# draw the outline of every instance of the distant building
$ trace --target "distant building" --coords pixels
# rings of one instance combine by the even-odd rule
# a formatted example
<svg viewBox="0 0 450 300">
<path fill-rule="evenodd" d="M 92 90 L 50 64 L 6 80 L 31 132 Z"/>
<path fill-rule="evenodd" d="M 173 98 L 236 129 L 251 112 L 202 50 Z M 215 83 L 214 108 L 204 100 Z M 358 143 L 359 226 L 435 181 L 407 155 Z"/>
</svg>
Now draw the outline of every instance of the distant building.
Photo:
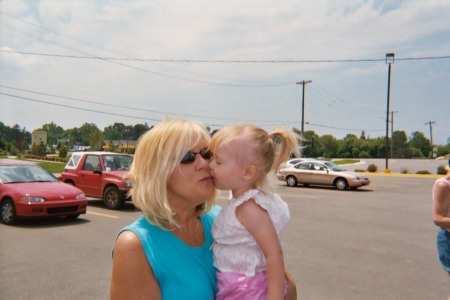
<svg viewBox="0 0 450 300">
<path fill-rule="evenodd" d="M 36 130 L 32 132 L 32 144 L 40 144 L 41 142 L 45 145 L 47 145 L 47 131 L 42 131 Z"/>
</svg>

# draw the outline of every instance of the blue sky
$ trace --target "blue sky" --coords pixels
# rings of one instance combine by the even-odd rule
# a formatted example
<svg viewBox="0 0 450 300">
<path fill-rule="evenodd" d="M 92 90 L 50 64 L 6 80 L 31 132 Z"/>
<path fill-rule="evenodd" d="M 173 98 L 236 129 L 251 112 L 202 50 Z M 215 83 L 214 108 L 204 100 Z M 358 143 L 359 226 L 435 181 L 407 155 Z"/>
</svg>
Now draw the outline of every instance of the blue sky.
<svg viewBox="0 0 450 300">
<path fill-rule="evenodd" d="M 308 1 L 157 1 L 137 0 L 125 1 L 51 0 L 37 1 L 3 0 L 0 4 L 1 52 L 0 121 L 9 126 L 17 124 L 31 131 L 46 123 L 53 122 L 66 129 L 80 126 L 86 122 L 95 124 L 101 129 L 116 122 L 132 125 L 146 122 L 151 126 L 166 117 L 196 119 L 213 128 L 235 123 L 250 122 L 269 130 L 277 125 L 301 128 L 302 87 L 296 81 L 311 80 L 305 90 L 305 130 L 314 130 L 318 135 L 330 134 L 342 139 L 347 133 L 376 137 L 385 136 L 388 65 L 384 62 L 385 54 L 393 51 L 397 57 L 392 65 L 390 111 L 394 111 L 394 130 L 403 130 L 409 135 L 418 130 L 430 138 L 430 120 L 435 144 L 446 144 L 450 134 L 449 118 L 450 100 L 450 1 L 427 0 L 389 1 L 330 0 Z"/>
</svg>

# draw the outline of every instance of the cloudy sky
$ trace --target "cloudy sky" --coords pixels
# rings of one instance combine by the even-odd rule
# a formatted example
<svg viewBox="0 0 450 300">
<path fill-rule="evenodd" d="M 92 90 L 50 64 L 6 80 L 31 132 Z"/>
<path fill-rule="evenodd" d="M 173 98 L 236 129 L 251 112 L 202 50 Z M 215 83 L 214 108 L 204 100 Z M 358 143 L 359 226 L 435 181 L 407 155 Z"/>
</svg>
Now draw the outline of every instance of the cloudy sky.
<svg viewBox="0 0 450 300">
<path fill-rule="evenodd" d="M 396 53 L 391 75 L 390 111 L 394 112 L 394 130 L 404 130 L 409 137 L 415 131 L 423 132 L 429 139 L 431 127 L 434 144 L 446 144 L 450 134 L 450 1 L 440 0 L 374 1 L 352 0 L 221 1 L 117 0 L 113 1 L 67 0 L 0 0 L 0 24 L 1 36 L 0 53 L 1 75 L 0 98 L 0 121 L 9 126 L 18 125 L 32 131 L 51 121 L 66 129 L 80 126 L 87 122 L 96 124 L 101 130 L 116 122 L 132 125 L 140 123 L 155 124 L 165 117 L 196 119 L 213 128 L 235 123 L 250 122 L 269 130 L 279 125 L 302 128 L 302 86 L 295 82 L 312 81 L 305 85 L 304 128 L 320 135 L 329 134 L 341 139 L 350 132 L 359 136 L 363 130 L 369 138 L 385 136 L 387 103 L 388 65 L 385 60 L 386 53 Z"/>
</svg>

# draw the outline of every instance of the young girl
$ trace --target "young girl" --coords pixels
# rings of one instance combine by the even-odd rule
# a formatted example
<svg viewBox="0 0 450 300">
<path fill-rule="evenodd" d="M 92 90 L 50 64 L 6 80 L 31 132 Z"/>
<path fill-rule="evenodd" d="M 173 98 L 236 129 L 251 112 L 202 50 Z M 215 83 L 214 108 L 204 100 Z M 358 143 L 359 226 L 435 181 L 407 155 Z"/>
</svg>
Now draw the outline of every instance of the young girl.
<svg viewBox="0 0 450 300">
<path fill-rule="evenodd" d="M 214 153 L 210 166 L 216 188 L 224 190 L 231 190 L 231 198 L 228 204 L 215 220 L 212 231 L 215 242 L 213 246 L 214 258 L 214 264 L 217 269 L 218 287 L 217 299 L 283 299 L 286 291 L 283 251 L 281 245 L 280 234 L 290 219 L 289 211 L 286 203 L 277 195 L 271 192 L 267 176 L 271 170 L 277 170 L 281 163 L 289 158 L 290 154 L 298 151 L 296 137 L 289 131 L 283 128 L 279 128 L 270 133 L 252 125 L 237 125 L 223 128 L 214 135 L 210 144 L 210 150 Z"/>
</svg>

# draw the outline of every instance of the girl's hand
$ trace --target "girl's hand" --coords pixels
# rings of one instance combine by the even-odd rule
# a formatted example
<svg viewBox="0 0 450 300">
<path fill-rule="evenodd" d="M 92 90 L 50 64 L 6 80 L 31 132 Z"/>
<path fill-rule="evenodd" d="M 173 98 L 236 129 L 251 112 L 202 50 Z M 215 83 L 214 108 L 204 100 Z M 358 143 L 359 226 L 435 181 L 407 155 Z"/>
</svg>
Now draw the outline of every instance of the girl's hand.
<svg viewBox="0 0 450 300">
<path fill-rule="evenodd" d="M 286 271 L 285 272 L 286 281 L 288 286 L 287 292 L 284 299 L 287 300 L 297 300 L 297 288 L 295 283 L 290 273 Z"/>
</svg>

